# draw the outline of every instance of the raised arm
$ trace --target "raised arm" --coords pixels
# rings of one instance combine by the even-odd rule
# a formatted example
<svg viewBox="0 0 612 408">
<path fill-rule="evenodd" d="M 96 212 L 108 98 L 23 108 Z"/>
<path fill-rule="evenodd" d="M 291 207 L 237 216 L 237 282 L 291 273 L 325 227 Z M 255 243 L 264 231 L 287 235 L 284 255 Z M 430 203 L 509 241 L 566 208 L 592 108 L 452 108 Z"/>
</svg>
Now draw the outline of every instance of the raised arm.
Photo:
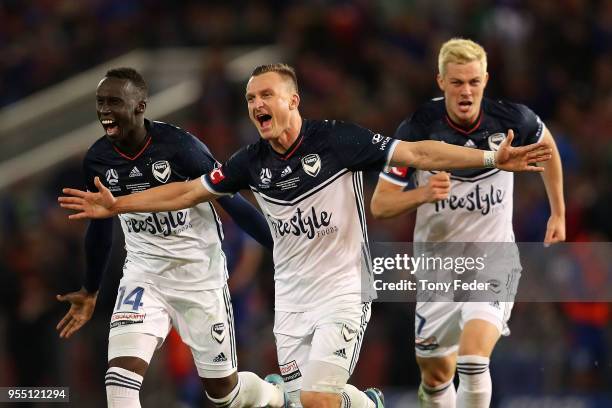
<svg viewBox="0 0 612 408">
<path fill-rule="evenodd" d="M 178 210 L 191 207 L 201 202 L 208 201 L 217 197 L 214 193 L 205 188 L 199 178 L 185 182 L 175 182 L 153 188 L 140 192 L 116 198 L 101 182 L 97 176 L 94 181 L 99 192 L 89 192 L 75 189 L 65 188 L 63 192 L 66 196 L 57 198 L 61 206 L 78 212 L 69 216 L 70 219 L 100 218 L 107 218 L 121 213 L 136 212 L 154 212 Z"/>
<path fill-rule="evenodd" d="M 519 171 L 542 172 L 544 168 L 535 164 L 547 161 L 551 158 L 551 146 L 544 142 L 518 147 L 512 147 L 511 143 L 514 136 L 513 131 L 509 130 L 508 134 L 497 152 L 488 151 L 452 145 L 437 141 L 399 142 L 396 147 L 391 158 L 391 165 L 415 167 L 424 170 L 441 170 L 471 168 L 494 167 L 508 171 Z"/>
</svg>

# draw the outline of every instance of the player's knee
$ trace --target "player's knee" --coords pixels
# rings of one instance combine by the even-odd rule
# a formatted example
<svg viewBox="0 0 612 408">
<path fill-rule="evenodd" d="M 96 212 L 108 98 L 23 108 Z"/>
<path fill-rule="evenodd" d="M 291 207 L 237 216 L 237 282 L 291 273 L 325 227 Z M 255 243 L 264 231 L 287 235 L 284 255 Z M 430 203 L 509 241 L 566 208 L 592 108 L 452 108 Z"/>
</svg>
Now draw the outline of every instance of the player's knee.
<svg viewBox="0 0 612 408">
<path fill-rule="evenodd" d="M 135 373 L 139 375 L 144 377 L 145 374 L 148 367 L 148 363 L 140 358 L 132 356 L 124 356 L 122 357 L 117 357 L 110 360 L 108 364 L 109 368 L 116 367 L 124 369 Z"/>
<path fill-rule="evenodd" d="M 341 404 L 341 398 L 340 394 L 319 392 L 309 391 L 305 391 L 303 389 L 300 395 L 300 400 L 303 408 L 339 408 Z"/>
<path fill-rule="evenodd" d="M 417 361 L 420 368 L 422 381 L 427 387 L 434 388 L 446 383 L 447 383 L 454 378 L 455 364 L 454 358 L 450 357 L 443 357 L 439 358 L 417 358 Z"/>
<path fill-rule="evenodd" d="M 201 380 L 207 395 L 212 398 L 217 399 L 225 397 L 229 395 L 235 388 L 238 383 L 238 376 L 236 372 L 226 377 L 220 378 L 201 378 Z"/>
</svg>

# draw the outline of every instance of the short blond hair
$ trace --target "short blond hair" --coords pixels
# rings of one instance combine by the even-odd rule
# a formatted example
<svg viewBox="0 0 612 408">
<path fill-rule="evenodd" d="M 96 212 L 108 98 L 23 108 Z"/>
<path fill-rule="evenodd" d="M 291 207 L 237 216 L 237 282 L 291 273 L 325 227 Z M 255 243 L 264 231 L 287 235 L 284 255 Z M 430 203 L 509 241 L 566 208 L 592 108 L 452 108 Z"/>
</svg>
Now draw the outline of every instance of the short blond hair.
<svg viewBox="0 0 612 408">
<path fill-rule="evenodd" d="M 487 56 L 483 47 L 472 40 L 460 38 L 454 38 L 444 43 L 441 47 L 438 58 L 438 67 L 440 75 L 444 76 L 446 69 L 448 63 L 466 64 L 475 61 L 479 61 L 483 69 L 483 73 L 487 73 Z"/>
</svg>

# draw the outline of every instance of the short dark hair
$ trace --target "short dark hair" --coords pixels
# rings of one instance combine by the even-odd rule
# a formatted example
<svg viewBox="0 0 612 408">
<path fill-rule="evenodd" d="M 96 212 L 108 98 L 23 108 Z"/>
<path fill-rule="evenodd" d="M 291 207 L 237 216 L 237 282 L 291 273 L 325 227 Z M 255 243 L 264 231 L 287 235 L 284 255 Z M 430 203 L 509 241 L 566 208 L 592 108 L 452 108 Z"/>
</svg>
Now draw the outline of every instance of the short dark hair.
<svg viewBox="0 0 612 408">
<path fill-rule="evenodd" d="M 121 67 L 119 68 L 115 68 L 108 70 L 105 76 L 111 78 L 115 78 L 129 80 L 135 86 L 142 91 L 146 98 L 148 94 L 148 87 L 142 75 L 136 70 L 132 68 L 126 67 Z"/>
<path fill-rule="evenodd" d="M 275 63 L 269 64 L 261 65 L 255 68 L 250 76 L 257 76 L 266 73 L 270 72 L 274 72 L 282 76 L 291 80 L 295 88 L 295 91 L 299 93 L 297 77 L 294 68 L 287 64 L 283 63 Z"/>
</svg>

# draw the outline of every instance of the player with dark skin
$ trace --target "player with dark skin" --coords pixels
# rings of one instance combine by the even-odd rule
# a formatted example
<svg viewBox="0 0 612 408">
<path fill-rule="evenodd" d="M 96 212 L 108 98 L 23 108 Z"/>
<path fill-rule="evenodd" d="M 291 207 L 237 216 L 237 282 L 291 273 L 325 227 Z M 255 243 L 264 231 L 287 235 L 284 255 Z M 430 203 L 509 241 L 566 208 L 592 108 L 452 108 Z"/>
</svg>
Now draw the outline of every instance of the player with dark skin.
<svg viewBox="0 0 612 408">
<path fill-rule="evenodd" d="M 96 94 L 96 109 L 98 118 L 106 131 L 106 135 L 117 148 L 129 155 L 134 155 L 144 148 L 146 141 L 147 132 L 145 125 L 146 98 L 142 91 L 129 80 L 110 77 L 105 77 L 99 83 Z M 90 294 L 84 287 L 79 290 L 63 295 L 56 295 L 59 301 L 70 303 L 70 309 L 59 323 L 56 328 L 60 333 L 60 338 L 69 338 L 87 322 L 91 319 L 95 307 L 98 291 Z M 222 378 L 200 378 L 207 393 L 214 398 L 220 398 L 230 393 L 238 383 L 238 376 L 236 371 L 229 376 Z M 108 362 L 109 367 L 119 367 L 136 373 L 144 377 L 148 367 L 148 363 L 137 357 L 127 356 L 114 358 Z M 99 222 L 98 219 L 91 222 Z"/>
</svg>

